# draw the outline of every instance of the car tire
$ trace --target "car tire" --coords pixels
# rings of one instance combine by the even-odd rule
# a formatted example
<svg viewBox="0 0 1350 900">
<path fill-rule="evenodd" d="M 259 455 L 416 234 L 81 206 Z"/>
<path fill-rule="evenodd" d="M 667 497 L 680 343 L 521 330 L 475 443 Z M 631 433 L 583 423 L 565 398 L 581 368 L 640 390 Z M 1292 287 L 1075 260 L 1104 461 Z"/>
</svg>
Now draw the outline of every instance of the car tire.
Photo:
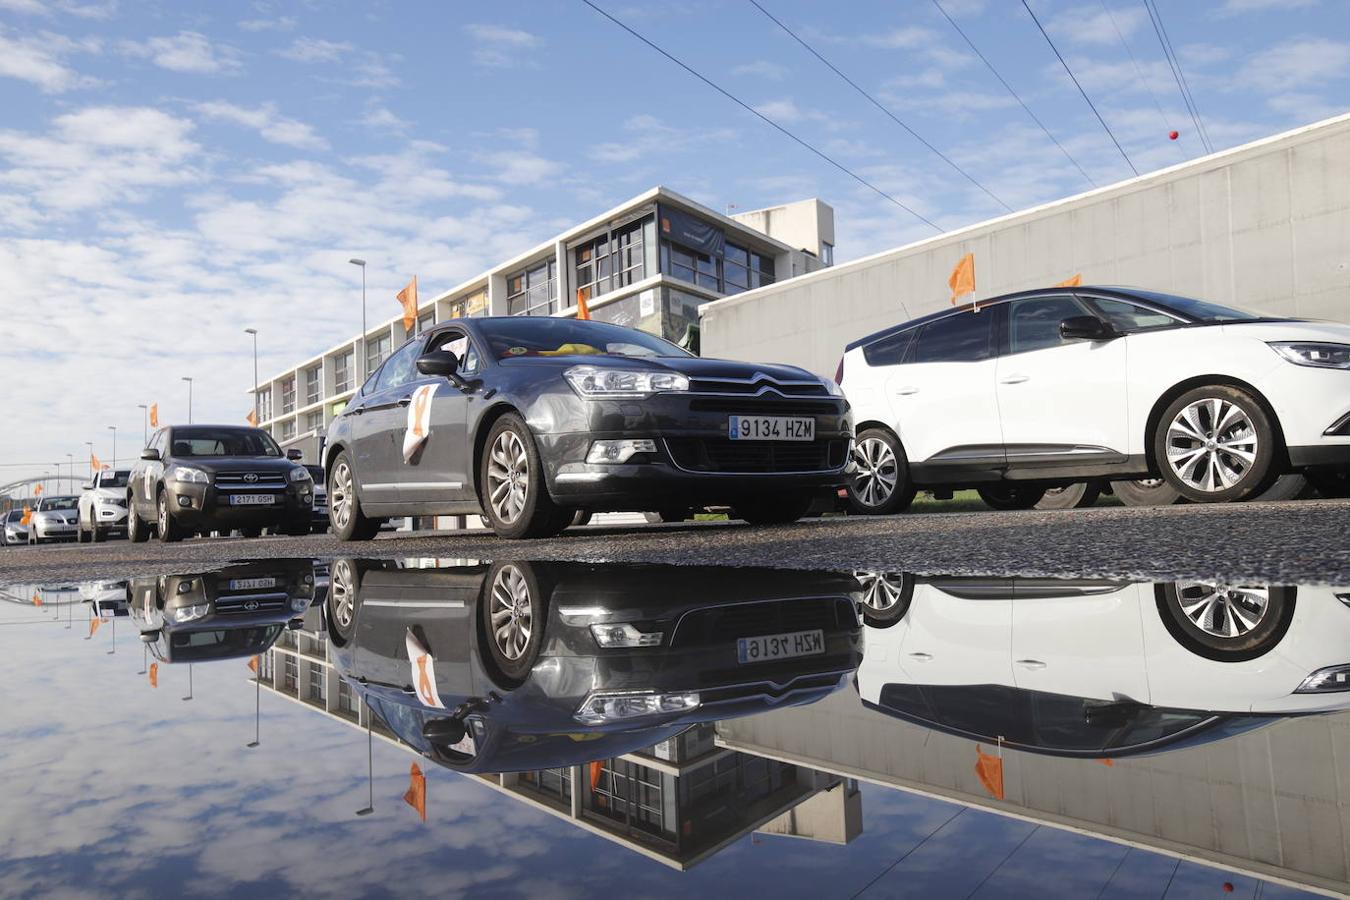
<svg viewBox="0 0 1350 900">
<path fill-rule="evenodd" d="M 587 509 L 576 509 L 569 522 L 569 527 L 581 527 L 589 524 L 593 516 L 592 511 Z"/>
<path fill-rule="evenodd" d="M 133 543 L 143 543 L 149 539 L 149 528 L 137 512 L 135 502 L 130 500 L 128 511 L 127 528 L 128 540 Z"/>
<path fill-rule="evenodd" d="M 1305 475 L 1312 487 L 1323 497 L 1329 499 L 1337 499 L 1350 497 L 1350 468 L 1317 467 L 1306 470 Z"/>
<path fill-rule="evenodd" d="M 93 543 L 100 543 L 106 541 L 108 536 L 107 533 L 99 528 L 96 521 L 91 521 L 90 532 L 90 541 Z"/>
<path fill-rule="evenodd" d="M 346 450 L 339 452 L 331 467 L 327 489 L 329 500 L 330 520 L 335 536 L 342 541 L 369 541 L 375 537 L 383 520 L 365 516 L 360 507 L 355 471 Z"/>
<path fill-rule="evenodd" d="M 312 532 L 309 523 L 303 523 L 301 524 L 285 526 L 282 531 L 285 535 L 294 537 L 307 536 Z"/>
<path fill-rule="evenodd" d="M 355 635 L 360 602 L 360 574 L 357 562 L 351 559 L 341 558 L 334 561 L 331 567 L 329 587 L 325 611 L 329 639 L 335 647 L 345 647 Z"/>
<path fill-rule="evenodd" d="M 177 523 L 168 505 L 168 492 L 161 488 L 157 494 L 156 507 L 158 512 L 156 529 L 159 539 L 162 543 L 172 543 L 181 541 L 185 535 L 184 530 L 181 525 Z"/>
<path fill-rule="evenodd" d="M 77 515 L 77 525 L 75 539 L 77 544 L 83 544 L 90 540 L 84 527 L 83 518 Z"/>
<path fill-rule="evenodd" d="M 995 510 L 1004 511 L 1032 509 L 1042 500 L 1047 489 L 1007 482 L 978 487 L 977 492 L 984 503 Z"/>
<path fill-rule="evenodd" d="M 538 538 L 556 535 L 570 522 L 573 512 L 555 504 L 547 489 L 541 459 L 531 432 L 522 418 L 514 413 L 507 413 L 494 422 L 488 434 L 480 464 L 481 502 L 493 530 L 498 536 L 510 539 Z"/>
<path fill-rule="evenodd" d="M 1207 385 L 1182 393 L 1164 411 L 1151 438 L 1155 463 L 1167 483 L 1192 502 L 1227 502 L 1248 500 L 1264 492 L 1279 475 L 1275 461 L 1284 455 L 1269 415 L 1260 403 L 1245 391 L 1226 385 Z"/>
<path fill-rule="evenodd" d="M 1275 648 L 1289 628 L 1295 610 L 1296 588 L 1292 586 L 1249 587 L 1220 585 L 1202 582 L 1175 582 L 1155 585 L 1156 601 L 1160 617 L 1169 632 L 1183 647 L 1201 657 L 1222 662 L 1242 662 L 1260 657 Z"/>
<path fill-rule="evenodd" d="M 1300 473 L 1287 473 L 1278 477 L 1265 491 L 1251 498 L 1253 502 L 1283 502 L 1307 498 L 1314 495 L 1314 490 L 1306 477 Z"/>
<path fill-rule="evenodd" d="M 903 619 L 911 605 L 914 589 L 913 576 L 906 573 L 893 573 L 870 571 L 856 571 L 852 574 L 859 582 L 862 593 L 862 613 L 864 624 L 873 628 L 889 628 Z"/>
<path fill-rule="evenodd" d="M 883 428 L 869 428 L 857 435 L 852 459 L 857 469 L 847 484 L 848 508 L 852 513 L 866 515 L 889 515 L 907 510 L 918 491 L 909 477 L 909 464 L 904 448 L 893 433 Z"/>
<path fill-rule="evenodd" d="M 1181 493 L 1161 478 L 1149 478 L 1143 479 L 1111 482 L 1111 491 L 1122 504 L 1129 507 L 1151 507 L 1172 505 L 1184 501 Z"/>
<path fill-rule="evenodd" d="M 518 562 L 500 562 L 493 565 L 483 583 L 479 622 L 492 662 L 504 680 L 502 687 L 517 687 L 526 679 L 536 663 L 542 646 L 548 606 L 543 588 L 533 566 Z"/>
<path fill-rule="evenodd" d="M 1076 483 L 1061 487 L 1047 489 L 1041 499 L 1034 504 L 1034 508 L 1040 510 L 1062 510 L 1088 507 L 1093 505 L 1101 494 L 1101 482 L 1089 481 Z"/>
<path fill-rule="evenodd" d="M 247 539 L 255 539 L 261 537 L 264 529 L 260 527 L 253 527 L 251 528 L 243 528 L 239 529 L 241 536 Z"/>
<path fill-rule="evenodd" d="M 793 523 L 804 517 L 808 511 L 813 501 L 813 495 L 809 493 L 803 494 L 790 494 L 756 498 L 736 503 L 732 510 L 732 518 L 738 518 L 752 525 L 779 525 Z"/>
</svg>

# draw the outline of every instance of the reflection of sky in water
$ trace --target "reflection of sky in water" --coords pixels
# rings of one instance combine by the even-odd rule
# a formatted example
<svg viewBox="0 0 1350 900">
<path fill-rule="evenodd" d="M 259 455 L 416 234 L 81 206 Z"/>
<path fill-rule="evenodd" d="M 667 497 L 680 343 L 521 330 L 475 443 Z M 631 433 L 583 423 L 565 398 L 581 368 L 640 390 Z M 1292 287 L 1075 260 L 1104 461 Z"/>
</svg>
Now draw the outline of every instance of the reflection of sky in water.
<svg viewBox="0 0 1350 900">
<path fill-rule="evenodd" d="M 245 749 L 254 734 L 254 691 L 244 659 L 193 666 L 193 700 L 187 701 L 188 667 L 160 665 L 158 689 L 151 689 L 142 670 L 142 648 L 127 619 L 106 621 L 90 641 L 86 610 L 56 612 L 12 607 L 0 610 L 0 676 L 7 687 L 0 737 L 0 895 L 67 894 L 142 896 L 305 893 L 322 895 L 451 894 L 595 897 L 609 889 L 631 896 L 684 894 L 718 896 L 757 892 L 776 898 L 869 895 L 1032 897 L 1047 893 L 1092 897 L 1111 879 L 1107 896 L 1179 896 L 1218 895 L 1225 880 L 1235 885 L 1234 897 L 1255 896 L 1255 881 L 1151 853 L 871 785 L 863 785 L 863 833 L 847 847 L 766 835 L 746 836 L 685 874 L 674 871 L 426 761 L 429 821 L 424 825 L 402 801 L 412 755 L 375 740 L 375 814 L 360 819 L 353 814 L 367 802 L 365 737 L 361 732 L 275 695 L 262 694 L 261 747 Z M 1261 886 L 1264 898 L 1297 893 L 1268 883 Z"/>
</svg>

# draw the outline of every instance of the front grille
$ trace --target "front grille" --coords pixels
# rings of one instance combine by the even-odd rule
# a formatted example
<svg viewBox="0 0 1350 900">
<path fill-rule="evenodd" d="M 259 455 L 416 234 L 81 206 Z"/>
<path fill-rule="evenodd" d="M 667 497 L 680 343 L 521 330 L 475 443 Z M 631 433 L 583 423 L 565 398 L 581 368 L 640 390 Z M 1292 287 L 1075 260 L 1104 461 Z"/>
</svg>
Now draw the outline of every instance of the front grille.
<svg viewBox="0 0 1350 900">
<path fill-rule="evenodd" d="M 699 687 L 702 706 L 761 698 L 776 700 L 791 694 L 806 692 L 830 692 L 839 686 L 843 672 L 829 671 L 796 677 L 785 684 L 763 681 L 729 685 L 712 681 L 713 687 Z M 733 678 L 742 673 L 730 671 L 722 674 L 724 678 Z"/>
<path fill-rule="evenodd" d="M 828 389 L 820 381 L 782 382 L 764 375 L 752 381 L 744 380 L 709 378 L 691 378 L 690 393 L 754 395 L 764 390 L 776 391 L 786 396 L 829 396 Z"/>
<path fill-rule="evenodd" d="M 668 438 L 665 444 L 676 466 L 687 471 L 756 474 L 827 471 L 841 468 L 845 463 L 848 442 L 842 439 L 808 442 L 776 442 L 734 441 L 724 438 Z"/>
<path fill-rule="evenodd" d="M 215 484 L 220 487 L 249 489 L 260 488 L 284 488 L 286 483 L 285 477 L 282 473 L 270 472 L 244 472 L 225 472 L 217 473 L 215 477 Z M 251 475 L 257 479 L 253 481 L 246 480 Z"/>
<path fill-rule="evenodd" d="M 857 628 L 853 602 L 843 598 L 804 598 L 789 600 L 734 604 L 695 610 L 684 615 L 677 623 L 671 638 L 671 647 L 693 647 L 726 644 L 739 638 L 819 629 L 824 631 Z"/>
<path fill-rule="evenodd" d="M 841 408 L 836 402 L 816 400 L 801 400 L 785 397 L 756 397 L 744 399 L 723 398 L 709 399 L 690 399 L 690 411 L 735 414 L 790 415 L 810 416 L 823 415 L 841 415 Z"/>
<path fill-rule="evenodd" d="M 289 602 L 289 596 L 283 593 L 265 593 L 263 594 L 245 594 L 221 596 L 216 599 L 216 614 L 221 615 L 237 615 L 242 614 L 253 615 L 283 610 Z"/>
</svg>

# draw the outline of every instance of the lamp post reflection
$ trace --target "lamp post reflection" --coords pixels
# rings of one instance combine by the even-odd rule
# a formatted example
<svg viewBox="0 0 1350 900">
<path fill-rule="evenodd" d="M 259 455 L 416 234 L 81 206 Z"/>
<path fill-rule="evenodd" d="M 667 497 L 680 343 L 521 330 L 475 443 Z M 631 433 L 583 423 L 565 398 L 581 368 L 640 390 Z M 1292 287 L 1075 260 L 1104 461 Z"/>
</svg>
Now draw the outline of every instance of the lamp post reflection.
<svg viewBox="0 0 1350 900">
<path fill-rule="evenodd" d="M 255 739 L 247 744 L 246 747 L 251 749 L 260 746 L 260 693 L 261 671 L 262 667 L 260 663 L 255 674 Z"/>
<path fill-rule="evenodd" d="M 373 813 L 373 737 L 372 732 L 373 712 L 368 704 L 364 704 L 367 720 L 368 768 L 368 803 L 366 807 L 356 811 L 356 816 L 365 816 Z"/>
<path fill-rule="evenodd" d="M 193 666 L 190 662 L 188 665 L 189 681 L 189 690 L 188 695 L 180 699 L 185 701 L 189 701 L 193 699 Z"/>
</svg>

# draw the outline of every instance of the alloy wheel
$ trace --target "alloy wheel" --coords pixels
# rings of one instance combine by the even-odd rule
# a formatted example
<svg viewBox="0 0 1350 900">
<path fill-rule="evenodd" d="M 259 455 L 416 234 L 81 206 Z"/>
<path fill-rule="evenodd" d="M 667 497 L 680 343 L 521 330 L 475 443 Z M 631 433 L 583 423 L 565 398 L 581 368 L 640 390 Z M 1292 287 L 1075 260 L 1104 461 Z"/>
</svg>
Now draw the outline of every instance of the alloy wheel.
<svg viewBox="0 0 1350 900">
<path fill-rule="evenodd" d="M 1177 603 L 1183 613 L 1198 629 L 1214 637 L 1230 639 L 1243 637 L 1259 625 L 1265 616 L 1270 605 L 1270 589 L 1263 587 L 1230 586 L 1201 582 L 1178 582 L 1176 586 Z"/>
<path fill-rule="evenodd" d="M 331 517 L 336 528 L 345 528 L 351 516 L 351 499 L 354 495 L 351 471 L 345 460 L 338 464 L 334 473 L 330 487 L 329 508 Z"/>
<path fill-rule="evenodd" d="M 1198 400 L 1180 410 L 1169 425 L 1166 436 L 1167 463 L 1180 481 L 1198 491 L 1213 493 L 1228 489 L 1244 479 L 1257 459 L 1258 435 L 1250 416 L 1242 407 L 1226 399 L 1212 397 Z"/>
<path fill-rule="evenodd" d="M 513 523 L 521 516 L 528 499 L 530 473 L 528 456 L 523 441 L 514 431 L 505 430 L 498 435 L 491 449 L 487 474 L 489 501 L 498 520 L 508 525 Z"/>
<path fill-rule="evenodd" d="M 489 606 L 489 615 L 494 642 L 501 653 L 507 660 L 515 662 L 523 656 L 530 642 L 533 626 L 530 591 L 529 586 L 523 574 L 516 566 L 508 564 L 499 569 L 493 581 Z"/>
<path fill-rule="evenodd" d="M 344 634 L 349 632 L 353 621 L 354 605 L 353 575 L 350 564 L 345 560 L 338 560 L 333 567 L 330 578 L 331 609 L 335 623 Z"/>
<path fill-rule="evenodd" d="M 165 533 L 169 524 L 168 519 L 168 510 L 166 494 L 161 493 L 158 500 L 158 526 L 161 530 L 161 534 Z"/>
<path fill-rule="evenodd" d="M 862 603 L 875 612 L 885 612 L 895 607 L 903 599 L 903 575 L 870 571 L 854 571 L 854 576 L 860 583 L 863 588 Z"/>
<path fill-rule="evenodd" d="M 854 455 L 858 470 L 854 477 L 854 493 L 866 506 L 877 507 L 885 503 L 896 489 L 899 476 L 898 465 L 894 451 L 886 442 L 878 438 L 865 438 L 856 445 Z"/>
</svg>

